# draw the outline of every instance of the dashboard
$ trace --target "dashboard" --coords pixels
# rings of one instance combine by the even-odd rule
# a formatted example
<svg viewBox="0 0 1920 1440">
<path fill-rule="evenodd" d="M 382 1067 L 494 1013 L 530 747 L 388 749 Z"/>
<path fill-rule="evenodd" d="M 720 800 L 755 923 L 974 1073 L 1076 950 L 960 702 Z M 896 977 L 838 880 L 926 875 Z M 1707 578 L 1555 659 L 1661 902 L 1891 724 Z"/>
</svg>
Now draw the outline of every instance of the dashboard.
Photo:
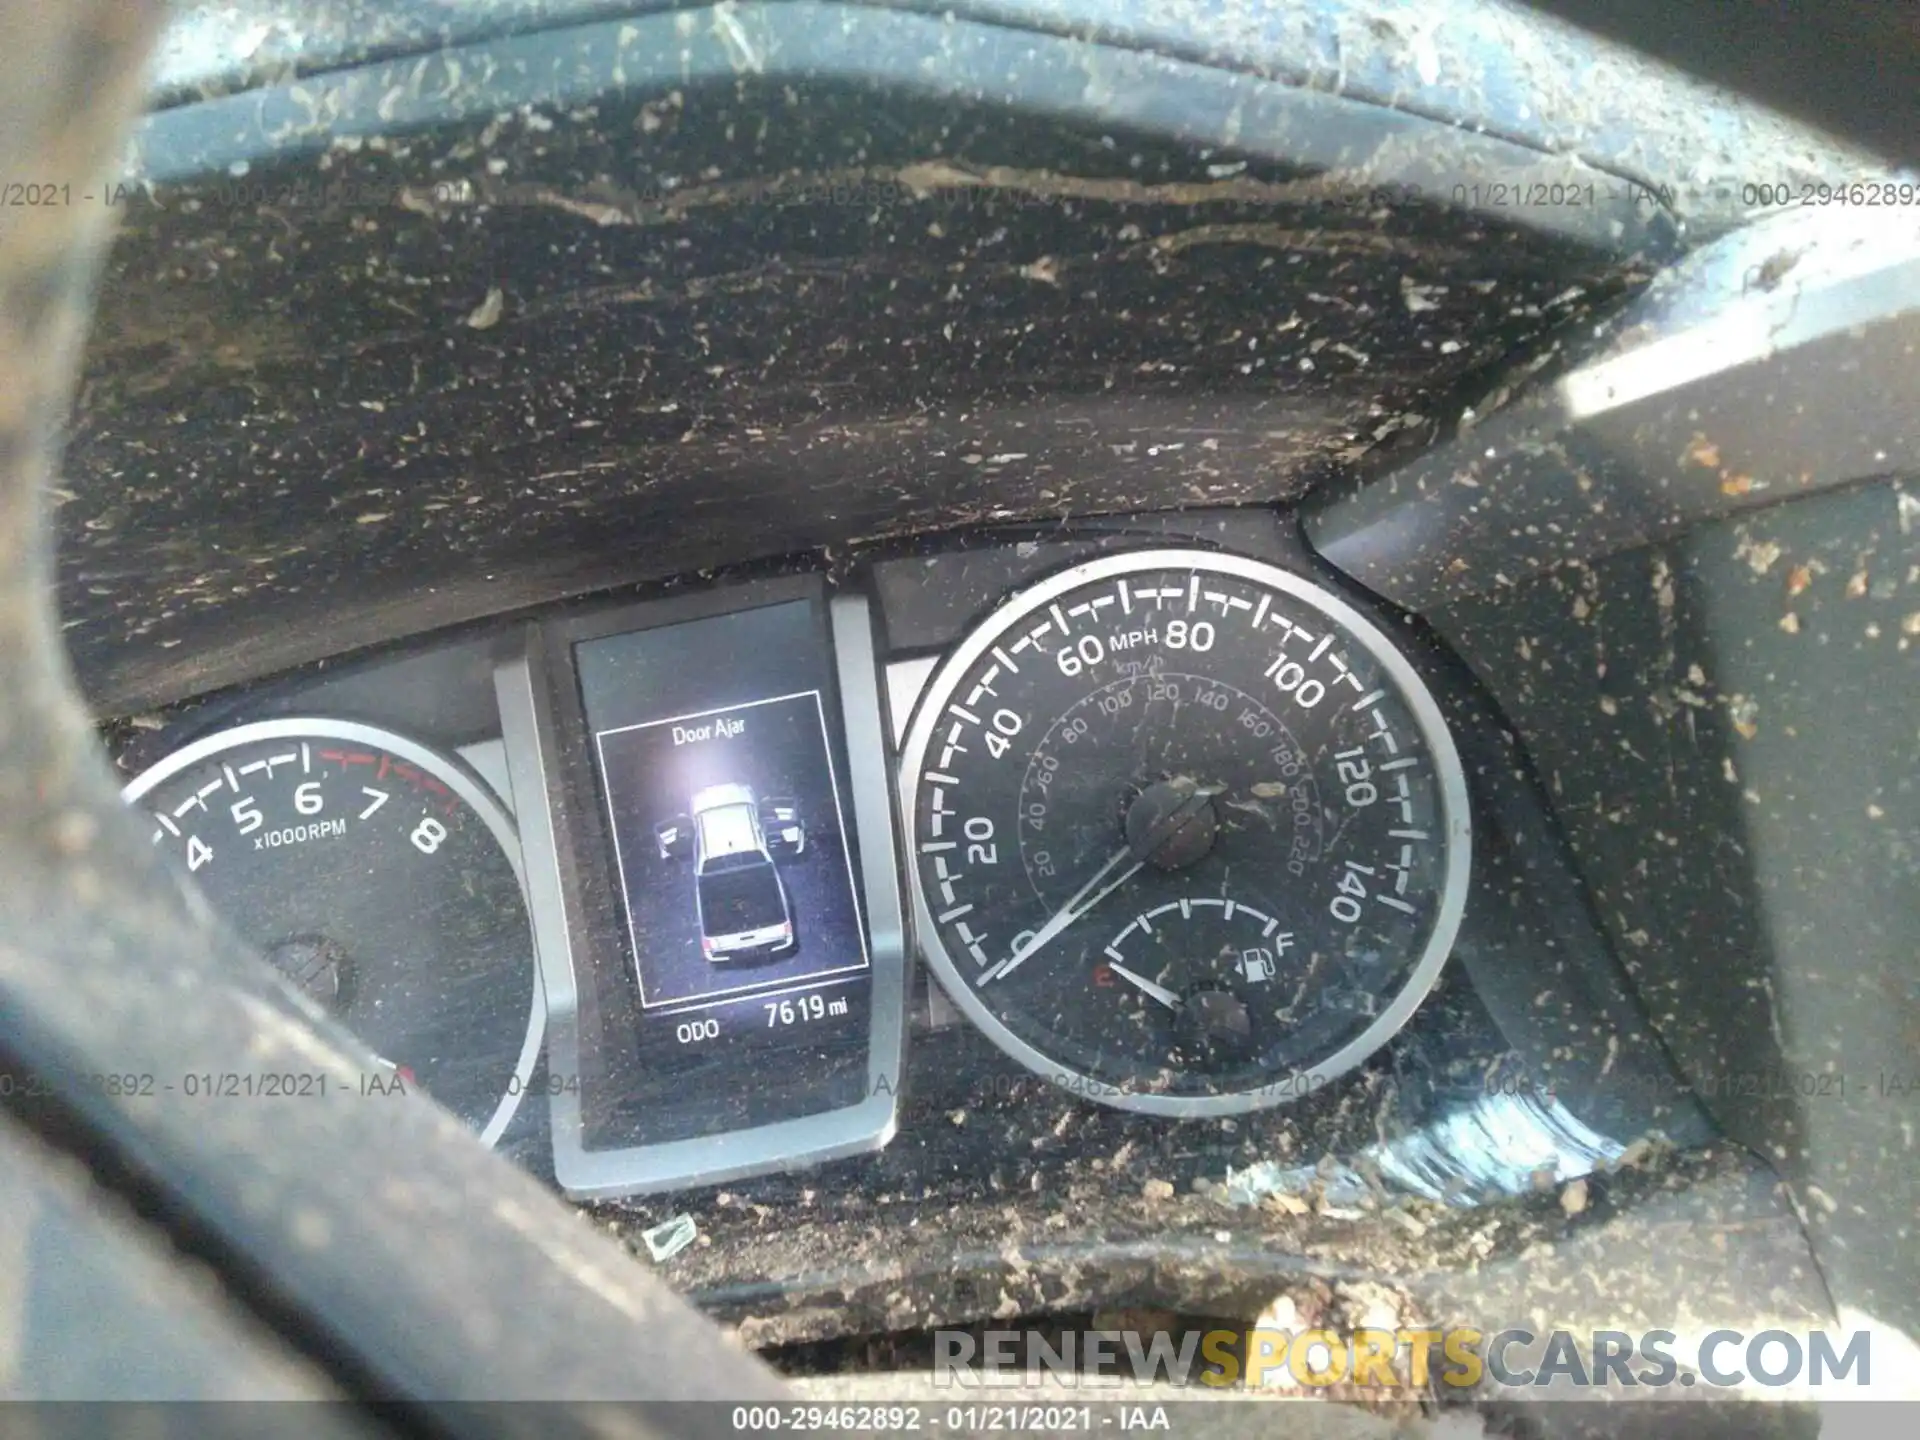
<svg viewBox="0 0 1920 1440">
<path fill-rule="evenodd" d="M 1656 1046 L 1598 932 L 1570 933 L 1542 795 L 1476 682 L 1430 633 L 1319 562 L 1285 509 L 1137 516 L 924 541 L 835 566 L 797 562 L 553 606 L 245 687 L 111 727 L 108 738 L 155 845 L 300 994 L 369 1053 L 356 1103 L 422 1091 L 511 1158 L 578 1200 L 867 1191 L 880 1175 L 1042 1189 L 1045 1165 L 1110 1165 L 1114 1191 L 1361 1197 L 1386 1193 L 1466 1205 L 1585 1175 L 1651 1138 L 1686 1145 L 1711 1132 Z M 1528 883 L 1506 882 L 1518 835 L 1533 836 Z"/>
<path fill-rule="evenodd" d="M 297 1313 L 347 1387 L 580 1395 L 594 1335 L 620 1375 L 639 1375 L 617 1290 L 647 1268 L 787 1370 L 920 1369 L 938 1327 L 1295 1316 L 1304 1323 L 1667 1325 L 1679 1292 L 1698 1317 L 1919 1325 L 1911 1231 L 1920 757 L 1914 427 L 1920 236 L 1905 208 L 1796 204 L 1810 189 L 1906 196 L 1868 156 L 1514 7 L 1429 7 L 1434 25 L 1333 0 L 1248 24 L 1004 4 L 406 7 L 341 31 L 275 19 L 334 7 L 275 0 L 240 52 L 182 42 L 133 141 L 52 510 L 59 642 L 133 828 L 98 825 L 119 932 L 9 969 L 9 1007 L 47 1072 L 82 1054 L 113 1084 L 15 1107 L 66 1149 L 65 1125 L 139 1159 L 107 1180 L 282 1320 Z M 31 837 L 83 895 L 103 872 L 64 812 Z M 480 1364 L 444 1347 L 509 1310 Z M 539 1297 L 590 1290 L 601 1320 L 581 1325 Z M 227 33 L 228 6 L 197 6 L 188 41 Z"/>
</svg>

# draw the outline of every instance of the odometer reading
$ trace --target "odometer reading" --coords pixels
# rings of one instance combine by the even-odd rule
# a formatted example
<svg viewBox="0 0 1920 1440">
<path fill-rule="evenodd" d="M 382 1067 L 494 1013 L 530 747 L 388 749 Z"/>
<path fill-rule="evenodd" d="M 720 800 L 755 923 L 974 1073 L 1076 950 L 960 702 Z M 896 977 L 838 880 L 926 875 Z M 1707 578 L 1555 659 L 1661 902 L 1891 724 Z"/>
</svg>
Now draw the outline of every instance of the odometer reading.
<svg viewBox="0 0 1920 1440">
<path fill-rule="evenodd" d="M 921 945 L 957 1003 L 1016 1059 L 1078 1093 L 1126 1108 L 1171 1115 L 1230 1114 L 1290 1100 L 1365 1059 L 1405 1023 L 1439 974 L 1464 906 L 1470 848 L 1464 777 L 1437 706 L 1393 642 L 1346 601 L 1297 575 L 1256 561 L 1198 551 L 1151 551 L 1092 560 L 1011 598 L 934 675 L 906 738 L 903 787 Z"/>
</svg>

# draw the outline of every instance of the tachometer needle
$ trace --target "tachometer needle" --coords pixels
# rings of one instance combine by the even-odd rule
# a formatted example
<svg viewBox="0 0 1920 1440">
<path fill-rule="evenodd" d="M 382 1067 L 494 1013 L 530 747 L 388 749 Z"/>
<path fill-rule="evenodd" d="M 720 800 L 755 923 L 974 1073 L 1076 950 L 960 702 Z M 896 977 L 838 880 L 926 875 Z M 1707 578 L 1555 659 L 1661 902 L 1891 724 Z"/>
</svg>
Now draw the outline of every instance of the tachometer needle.
<svg viewBox="0 0 1920 1440">
<path fill-rule="evenodd" d="M 1169 1009 L 1177 1011 L 1182 1007 L 1181 997 L 1174 992 L 1143 976 L 1129 970 L 1118 962 L 1107 961 L 1108 969 Z"/>
</svg>

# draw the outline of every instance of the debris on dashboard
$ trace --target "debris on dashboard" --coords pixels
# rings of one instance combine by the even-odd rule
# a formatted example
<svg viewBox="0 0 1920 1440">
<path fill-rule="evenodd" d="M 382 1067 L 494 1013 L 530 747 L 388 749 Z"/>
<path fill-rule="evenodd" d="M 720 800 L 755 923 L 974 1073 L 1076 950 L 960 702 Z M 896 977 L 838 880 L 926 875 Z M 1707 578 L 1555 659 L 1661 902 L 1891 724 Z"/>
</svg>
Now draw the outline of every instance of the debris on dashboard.
<svg viewBox="0 0 1920 1440">
<path fill-rule="evenodd" d="M 640 1237 L 655 1262 L 663 1264 L 679 1254 L 694 1242 L 698 1234 L 698 1227 L 692 1216 L 683 1212 L 666 1221 L 642 1231 Z"/>
<path fill-rule="evenodd" d="M 1228 1172 L 1222 1195 L 1231 1204 L 1256 1205 L 1275 1195 L 1297 1195 L 1316 1190 L 1332 1203 L 1354 1203 L 1378 1190 L 1368 1173 L 1375 1171 L 1395 1188 L 1436 1202 L 1474 1204 L 1490 1192 L 1514 1197 L 1536 1190 L 1535 1176 L 1544 1172 L 1557 1182 L 1571 1181 L 1614 1163 L 1624 1152 L 1621 1144 L 1592 1130 L 1556 1100 L 1543 1103 L 1532 1095 L 1488 1095 L 1409 1134 L 1367 1147 L 1352 1165 L 1284 1165 L 1268 1160 Z"/>
</svg>

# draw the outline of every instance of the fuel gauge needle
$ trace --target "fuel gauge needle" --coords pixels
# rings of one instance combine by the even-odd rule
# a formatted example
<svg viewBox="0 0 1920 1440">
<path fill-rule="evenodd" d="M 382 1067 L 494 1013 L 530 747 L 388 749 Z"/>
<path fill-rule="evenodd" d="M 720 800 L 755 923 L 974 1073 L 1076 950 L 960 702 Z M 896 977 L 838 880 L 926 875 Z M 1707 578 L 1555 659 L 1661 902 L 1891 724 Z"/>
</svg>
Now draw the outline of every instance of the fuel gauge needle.
<svg viewBox="0 0 1920 1440">
<path fill-rule="evenodd" d="M 1170 1010 L 1177 1011 L 1182 1007 L 1181 997 L 1174 992 L 1143 976 L 1131 971 L 1118 962 L 1108 960 L 1106 964 L 1109 970 Z"/>
</svg>

